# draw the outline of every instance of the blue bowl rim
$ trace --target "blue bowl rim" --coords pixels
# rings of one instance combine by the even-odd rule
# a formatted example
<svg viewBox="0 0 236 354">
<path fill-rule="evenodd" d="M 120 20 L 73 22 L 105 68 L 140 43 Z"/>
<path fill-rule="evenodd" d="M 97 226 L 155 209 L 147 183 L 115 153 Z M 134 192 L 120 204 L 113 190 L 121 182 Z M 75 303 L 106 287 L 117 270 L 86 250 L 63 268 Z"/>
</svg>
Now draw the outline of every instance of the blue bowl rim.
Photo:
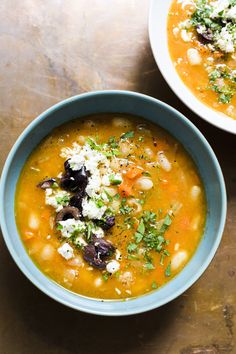
<svg viewBox="0 0 236 354">
<path fill-rule="evenodd" d="M 20 145 L 28 134 L 33 129 L 54 112 L 58 110 L 62 107 L 70 104 L 75 101 L 85 98 L 91 98 L 98 95 L 105 95 L 109 96 L 116 95 L 133 97 L 144 100 L 144 101 L 157 104 L 170 111 L 190 127 L 196 136 L 200 139 L 202 144 L 207 148 L 210 157 L 216 168 L 218 180 L 220 185 L 220 189 L 222 200 L 222 214 L 215 241 L 208 256 L 197 272 L 196 272 L 186 284 L 174 292 L 162 301 L 146 306 L 145 305 L 132 311 L 126 310 L 122 312 L 105 312 L 101 309 L 94 310 L 94 309 L 89 310 L 82 307 L 72 305 L 67 299 L 63 299 L 57 296 L 52 295 L 48 289 L 42 284 L 31 277 L 30 273 L 27 268 L 15 252 L 12 246 L 4 217 L 3 207 L 0 210 L 0 224 L 5 243 L 13 259 L 19 268 L 28 279 L 39 289 L 51 298 L 68 307 L 84 312 L 97 315 L 114 316 L 121 316 L 132 315 L 146 312 L 164 305 L 175 299 L 182 294 L 198 280 L 210 264 L 219 246 L 223 233 L 226 220 L 227 208 L 227 197 L 225 184 L 223 175 L 221 168 L 214 152 L 210 145 L 204 136 L 194 124 L 181 113 L 171 106 L 157 99 L 147 95 L 132 91 L 118 90 L 101 90 L 99 91 L 91 91 L 73 96 L 61 101 L 50 107 L 34 119 L 23 131 L 19 136 L 10 151 L 3 167 L 0 183 L 0 205 L 4 205 L 4 193 L 7 174 L 12 161 Z M 102 300 L 92 299 L 99 304 Z M 116 304 L 123 301 L 116 300 Z M 135 298 L 128 301 L 134 301 L 138 298 Z M 46 279 L 48 277 L 44 275 Z"/>
</svg>

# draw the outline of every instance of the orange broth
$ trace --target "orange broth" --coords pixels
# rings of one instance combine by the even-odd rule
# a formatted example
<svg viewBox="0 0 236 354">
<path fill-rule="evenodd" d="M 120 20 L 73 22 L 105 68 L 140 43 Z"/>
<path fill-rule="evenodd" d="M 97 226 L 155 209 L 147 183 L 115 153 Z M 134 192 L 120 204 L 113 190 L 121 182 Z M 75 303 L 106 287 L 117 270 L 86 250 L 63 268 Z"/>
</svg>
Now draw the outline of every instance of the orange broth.
<svg viewBox="0 0 236 354">
<path fill-rule="evenodd" d="M 15 203 L 15 212 L 18 229 L 24 245 L 29 255 L 42 272 L 59 284 L 76 293 L 94 298 L 111 299 L 121 299 L 140 296 L 162 286 L 180 272 L 195 252 L 203 234 L 206 216 L 206 203 L 204 189 L 195 164 L 180 143 L 161 128 L 138 117 L 114 115 L 96 115 L 83 119 L 74 120 L 55 129 L 36 147 L 29 157 L 21 173 L 17 187 Z M 45 204 L 45 191 L 36 186 L 47 177 L 56 177 L 58 182 L 64 169 L 63 165 L 66 159 L 60 156 L 61 148 L 70 147 L 75 142 L 82 146 L 87 136 L 100 144 L 107 142 L 111 136 L 117 141 L 119 153 L 111 158 L 114 171 L 121 174 L 123 180 L 121 184 L 108 187 L 114 196 L 109 198 L 115 214 L 115 225 L 105 232 L 104 239 L 109 240 L 119 251 L 118 258 L 119 270 L 111 274 L 105 269 L 97 269 L 83 259 L 83 249 L 76 247 L 67 239 L 62 238 L 55 222 L 56 211 L 52 206 Z M 166 230 L 162 235 L 167 242 L 160 253 L 155 249 L 147 248 L 147 244 L 142 240 L 137 243 L 135 237 L 145 210 L 156 214 L 157 227 L 163 224 L 163 220 L 167 220 Z M 66 240 L 73 248 L 74 256 L 67 261 L 57 250 Z M 153 183 L 151 189 L 142 190 L 142 183 Z M 148 235 L 150 222 L 148 220 L 145 230 L 141 230 L 144 234 Z M 121 139 L 122 134 L 132 132 L 128 138 Z M 111 259 L 115 259 L 115 255 L 105 260 L 106 264 Z"/>
</svg>

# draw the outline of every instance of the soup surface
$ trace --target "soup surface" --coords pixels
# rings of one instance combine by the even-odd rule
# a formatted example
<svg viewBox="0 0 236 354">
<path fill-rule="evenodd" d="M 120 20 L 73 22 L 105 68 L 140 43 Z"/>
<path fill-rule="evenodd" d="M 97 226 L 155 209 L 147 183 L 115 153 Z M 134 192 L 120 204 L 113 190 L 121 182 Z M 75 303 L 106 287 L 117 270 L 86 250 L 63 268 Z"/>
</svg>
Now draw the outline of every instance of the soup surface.
<svg viewBox="0 0 236 354">
<path fill-rule="evenodd" d="M 201 101 L 212 108 L 236 120 L 236 76 L 235 63 L 236 55 L 235 51 L 236 47 L 236 0 L 174 0 L 169 12 L 168 27 L 169 50 L 176 69 L 182 80 Z"/>
<path fill-rule="evenodd" d="M 193 161 L 180 144 L 164 130 L 141 118 L 122 115 L 101 115 L 73 121 L 57 128 L 39 144 L 29 157 L 22 171 L 17 187 L 15 207 L 17 225 L 27 252 L 40 269 L 58 283 L 74 292 L 91 297 L 109 299 L 135 297 L 159 288 L 179 272 L 189 260 L 196 249 L 203 233 L 206 214 L 206 204 L 203 186 Z"/>
</svg>

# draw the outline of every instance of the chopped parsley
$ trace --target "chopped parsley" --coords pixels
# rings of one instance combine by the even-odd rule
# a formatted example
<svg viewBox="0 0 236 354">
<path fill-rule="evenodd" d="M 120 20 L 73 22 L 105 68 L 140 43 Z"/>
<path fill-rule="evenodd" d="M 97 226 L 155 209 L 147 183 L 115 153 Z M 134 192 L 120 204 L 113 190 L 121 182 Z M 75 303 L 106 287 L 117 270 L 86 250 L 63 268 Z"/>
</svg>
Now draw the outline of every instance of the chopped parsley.
<svg viewBox="0 0 236 354">
<path fill-rule="evenodd" d="M 152 175 L 148 172 L 142 172 L 142 175 L 145 176 L 150 177 Z"/>
<path fill-rule="evenodd" d="M 129 131 L 121 135 L 121 139 L 124 140 L 131 138 L 135 137 L 134 136 L 134 131 Z"/>
<path fill-rule="evenodd" d="M 166 277 L 170 277 L 171 275 L 171 263 L 169 263 L 165 271 L 165 275 Z"/>
<path fill-rule="evenodd" d="M 154 270 L 155 269 L 154 265 L 150 262 L 148 262 L 144 264 L 144 267 L 148 270 Z"/>
<path fill-rule="evenodd" d="M 134 252 L 137 248 L 137 245 L 134 243 L 130 243 L 127 248 L 127 251 L 130 253 Z"/>
<path fill-rule="evenodd" d="M 71 198 L 67 195 L 63 196 L 59 197 L 61 196 L 56 197 L 56 202 L 60 205 L 64 206 L 68 204 L 66 203 L 69 203 L 70 199 Z"/>
<path fill-rule="evenodd" d="M 215 69 L 210 72 L 208 76 L 209 78 L 209 89 L 210 89 L 215 92 L 218 96 L 218 101 L 223 104 L 229 104 L 236 92 L 236 71 L 230 69 L 226 66 L 218 66 L 216 65 Z"/>
<path fill-rule="evenodd" d="M 118 185 L 122 183 L 122 179 L 121 179 L 115 175 L 113 174 L 112 173 L 109 177 L 109 179 L 110 183 L 114 185 Z"/>
<path fill-rule="evenodd" d="M 154 281 L 153 281 L 151 286 L 153 290 L 154 289 L 158 289 L 156 288 L 158 287 L 156 282 Z"/>
<path fill-rule="evenodd" d="M 104 272 L 106 273 L 102 274 L 102 277 L 105 282 L 107 282 L 107 281 L 109 278 L 109 273 L 108 272 Z"/>
</svg>

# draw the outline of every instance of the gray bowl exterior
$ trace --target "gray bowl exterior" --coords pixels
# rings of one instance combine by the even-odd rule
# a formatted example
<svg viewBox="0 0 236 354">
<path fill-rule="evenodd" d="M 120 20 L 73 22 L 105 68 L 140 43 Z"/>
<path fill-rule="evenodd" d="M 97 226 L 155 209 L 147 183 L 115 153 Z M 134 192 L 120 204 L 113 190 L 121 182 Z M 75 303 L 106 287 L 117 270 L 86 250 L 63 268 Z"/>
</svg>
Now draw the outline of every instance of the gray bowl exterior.
<svg viewBox="0 0 236 354">
<path fill-rule="evenodd" d="M 17 140 L 10 153 L 5 164 L 1 179 L 0 192 L 0 220 L 5 241 L 14 260 L 25 275 L 40 289 L 49 296 L 63 304 L 75 309 L 94 314 L 116 316 L 141 313 L 158 307 L 169 302 L 181 294 L 193 284 L 206 269 L 213 257 L 219 245 L 223 231 L 226 215 L 226 195 L 224 182 L 221 170 L 213 151 L 203 136 L 196 127 L 179 112 L 167 105 L 153 98 L 133 92 L 123 91 L 99 91 L 80 95 L 70 98 L 55 105 L 43 113 L 28 126 Z M 126 113 L 140 116 L 157 124 L 165 129 L 181 142 L 193 159 L 198 168 L 205 187 L 208 206 L 206 229 L 204 235 L 196 252 L 184 269 L 171 281 L 156 291 L 127 301 L 90 299 L 73 293 L 57 284 L 52 280 L 46 277 L 35 265 L 27 253 L 20 238 L 16 227 L 14 209 L 14 202 L 16 186 L 22 168 L 26 160 L 37 144 L 57 126 L 76 118 L 99 113 Z M 108 125 L 112 124 L 108 120 Z"/>
</svg>

